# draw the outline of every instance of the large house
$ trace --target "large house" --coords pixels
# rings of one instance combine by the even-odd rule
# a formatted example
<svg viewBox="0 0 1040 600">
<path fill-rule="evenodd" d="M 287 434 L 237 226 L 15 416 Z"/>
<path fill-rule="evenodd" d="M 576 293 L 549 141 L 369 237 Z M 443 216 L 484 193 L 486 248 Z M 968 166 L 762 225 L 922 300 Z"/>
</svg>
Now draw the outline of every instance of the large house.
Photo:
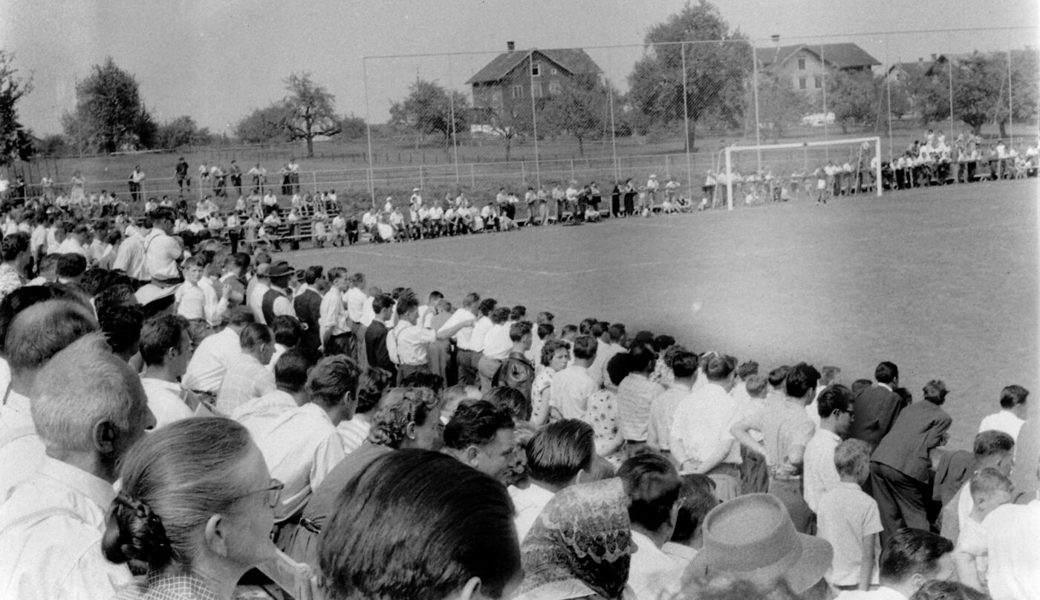
<svg viewBox="0 0 1040 600">
<path fill-rule="evenodd" d="M 811 96 L 821 93 L 824 85 L 825 75 L 840 71 L 850 73 L 871 73 L 872 67 L 882 64 L 855 43 L 832 43 L 830 44 L 799 44 L 754 49 L 759 69 L 779 75 L 783 79 L 790 81 L 794 89 L 802 91 Z"/>
<path fill-rule="evenodd" d="M 518 121 L 530 121 L 532 109 L 532 95 L 536 99 L 549 97 L 560 92 L 565 82 L 579 75 L 598 75 L 602 71 L 583 49 L 537 49 L 517 51 L 513 42 L 507 42 L 507 51 L 497 56 L 466 82 L 472 89 L 474 130 L 478 131 L 489 126 L 493 123 L 500 127 L 508 127 Z"/>
</svg>

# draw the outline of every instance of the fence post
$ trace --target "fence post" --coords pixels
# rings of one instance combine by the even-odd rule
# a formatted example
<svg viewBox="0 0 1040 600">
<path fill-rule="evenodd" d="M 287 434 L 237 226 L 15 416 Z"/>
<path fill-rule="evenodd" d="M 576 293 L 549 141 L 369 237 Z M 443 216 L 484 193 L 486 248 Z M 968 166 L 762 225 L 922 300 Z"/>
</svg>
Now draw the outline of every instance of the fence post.
<svg viewBox="0 0 1040 600">
<path fill-rule="evenodd" d="M 471 188 L 475 188 L 475 179 L 474 164 L 470 162 L 470 172 L 471 184 Z"/>
<path fill-rule="evenodd" d="M 571 180 L 575 180 L 575 169 L 573 156 L 570 160 L 570 178 Z"/>
<path fill-rule="evenodd" d="M 318 191 L 316 175 L 316 171 L 312 171 L 312 191 L 315 195 Z"/>
<path fill-rule="evenodd" d="M 526 161 L 521 160 L 522 180 L 522 185 L 526 185 Z"/>
</svg>

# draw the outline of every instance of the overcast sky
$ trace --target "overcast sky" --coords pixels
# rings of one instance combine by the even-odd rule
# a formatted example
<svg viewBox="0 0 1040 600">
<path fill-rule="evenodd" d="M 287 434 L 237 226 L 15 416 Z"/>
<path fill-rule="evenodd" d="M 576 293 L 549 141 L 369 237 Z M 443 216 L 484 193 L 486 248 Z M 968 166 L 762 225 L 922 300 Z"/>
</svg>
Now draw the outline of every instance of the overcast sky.
<svg viewBox="0 0 1040 600">
<path fill-rule="evenodd" d="M 464 90 L 464 81 L 514 39 L 518 48 L 628 46 L 614 49 L 589 49 L 590 53 L 619 88 L 637 57 L 647 29 L 681 9 L 682 1 L 528 0 L 521 2 L 453 0 L 380 1 L 322 1 L 266 3 L 242 0 L 137 0 L 133 2 L 97 0 L 0 0 L 0 46 L 16 54 L 16 66 L 33 77 L 35 91 L 18 106 L 23 122 L 40 134 L 59 132 L 61 114 L 75 105 L 75 82 L 108 56 L 137 77 L 146 104 L 161 122 L 186 113 L 217 133 L 230 130 L 241 116 L 284 96 L 282 80 L 291 72 L 308 71 L 336 96 L 337 111 L 385 121 L 390 101 L 399 98 L 416 75 Z M 723 17 L 761 45 L 771 45 L 770 35 L 780 34 L 782 43 L 855 41 L 883 63 L 915 60 L 933 53 L 1002 49 L 1037 44 L 1038 6 L 1037 0 L 797 0 L 724 0 L 719 3 Z M 878 32 L 1023 27 L 1034 29 L 882 35 Z M 471 54 L 420 58 L 367 58 L 387 55 L 467 53 Z"/>
</svg>

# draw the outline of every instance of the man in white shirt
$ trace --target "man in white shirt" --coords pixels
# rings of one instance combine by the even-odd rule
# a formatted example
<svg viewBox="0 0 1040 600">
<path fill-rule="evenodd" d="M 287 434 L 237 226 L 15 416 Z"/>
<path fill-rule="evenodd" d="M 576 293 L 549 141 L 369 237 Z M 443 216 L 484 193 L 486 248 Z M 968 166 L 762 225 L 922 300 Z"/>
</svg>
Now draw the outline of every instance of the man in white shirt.
<svg viewBox="0 0 1040 600">
<path fill-rule="evenodd" d="M 554 375 L 550 389 L 550 404 L 553 410 L 558 411 L 561 417 L 567 419 L 573 418 L 588 421 L 588 399 L 597 389 L 594 381 L 588 371 L 589 366 L 595 358 L 597 341 L 591 336 L 583 335 L 575 339 L 573 350 L 574 358 L 568 366 Z"/>
<path fill-rule="evenodd" d="M 870 591 L 845 591 L 838 595 L 836 600 L 907 600 L 927 581 L 949 579 L 953 573 L 952 552 L 954 548 L 952 542 L 940 536 L 923 530 L 907 528 L 894 533 L 888 541 L 882 554 L 882 561 L 880 565 L 880 588 Z"/>
<path fill-rule="evenodd" d="M 574 419 L 565 419 L 550 424 L 534 435 L 525 447 L 530 484 L 524 488 L 509 486 L 508 490 L 516 509 L 515 520 L 519 541 L 523 540 L 534 524 L 544 508 L 557 492 L 571 485 L 589 480 L 593 462 L 596 458 L 594 430 L 588 423 Z"/>
<path fill-rule="evenodd" d="M 672 361 L 672 369 L 674 376 L 674 382 L 663 392 L 654 398 L 651 403 L 647 439 L 648 446 L 653 450 L 665 453 L 670 453 L 670 433 L 675 414 L 679 406 L 690 396 L 697 373 L 698 357 L 691 352 L 683 351 L 676 354 Z"/>
<path fill-rule="evenodd" d="M 455 336 L 457 352 L 456 356 L 458 381 L 462 384 L 473 384 L 476 380 L 476 363 L 473 359 L 475 352 L 472 342 L 473 326 L 467 326 L 457 330 Z M 463 297 L 462 307 L 455 310 L 451 317 L 444 323 L 438 333 L 445 331 L 464 321 L 476 322 L 474 311 L 480 300 L 479 294 L 472 292 Z"/>
<path fill-rule="evenodd" d="M 739 447 L 729 429 L 741 419 L 741 409 L 729 394 L 734 379 L 736 362 L 733 357 L 712 352 L 701 357 L 701 370 L 707 380 L 706 384 L 693 392 L 686 402 L 682 403 L 677 409 L 671 431 L 670 448 L 681 472 L 705 473 L 716 482 L 716 495 L 722 502 L 734 498 L 739 492 L 739 466 L 741 462 Z"/>
<path fill-rule="evenodd" d="M 303 508 L 313 491 L 337 463 L 345 456 L 340 438 L 336 433 L 336 424 L 352 416 L 356 399 L 353 395 L 357 385 L 359 371 L 355 363 L 342 356 L 325 358 L 311 369 L 311 363 L 300 350 L 290 350 L 283 355 L 275 367 L 276 390 L 242 404 L 232 413 L 232 417 L 248 429 L 263 454 L 272 476 L 285 484 L 275 514 L 276 523 L 285 521 Z"/>
<path fill-rule="evenodd" d="M 14 488 L 0 510 L 0 597 L 27 600 L 59 598 L 109 599 L 132 580 L 128 567 L 106 562 L 100 547 L 110 505 L 116 494 L 111 485 L 117 479 L 117 465 L 128 450 L 154 422 L 137 376 L 126 363 L 109 352 L 101 334 L 89 334 L 58 353 L 38 375 L 47 384 L 33 400 L 32 410 L 37 432 L 47 448 L 47 456 L 34 475 Z"/>
<path fill-rule="evenodd" d="M 5 401 L 0 406 L 0 505 L 13 486 L 32 474 L 44 459 L 44 447 L 36 431 L 31 412 L 31 400 L 40 371 L 53 356 L 79 338 L 99 328 L 90 307 L 70 299 L 53 299 L 34 304 L 26 304 L 21 311 L 13 315 L 6 334 L 4 353 L 10 372 L 10 380 Z M 32 290 L 20 289 L 11 293 L 13 303 L 18 297 L 29 298 Z"/>
<path fill-rule="evenodd" d="M 438 339 L 448 339 L 460 329 L 473 324 L 469 322 L 461 322 L 450 328 L 437 332 L 428 324 L 418 324 L 418 298 L 410 294 L 398 298 L 396 310 L 398 317 L 398 323 L 387 335 L 387 349 L 390 358 L 398 367 L 398 383 L 414 373 L 423 373 L 430 372 L 426 345 Z"/>
<path fill-rule="evenodd" d="M 607 370 L 607 366 L 612 358 L 619 353 L 626 352 L 626 348 L 622 344 L 626 335 L 626 330 L 624 325 L 620 323 L 613 323 L 607 329 L 607 337 L 605 346 L 600 346 L 597 350 L 597 354 L 594 362 L 600 366 L 594 373 L 590 368 L 590 375 L 597 384 L 609 389 L 616 391 L 617 387 L 610 379 Z M 600 355 L 601 350 L 603 354 L 602 358 Z"/>
<path fill-rule="evenodd" d="M 828 386 L 816 400 L 820 424 L 805 447 L 803 467 L 804 498 L 807 505 L 813 512 L 817 512 L 817 503 L 824 493 L 838 485 L 840 479 L 834 461 L 835 450 L 842 440 L 848 437 L 854 417 L 854 404 L 852 391 L 841 384 Z"/>
<path fill-rule="evenodd" d="M 229 364 L 241 353 L 239 338 L 244 326 L 256 322 L 252 312 L 248 307 L 240 306 L 229 311 L 229 323 L 223 330 L 204 339 L 195 350 L 181 380 L 184 390 L 214 395 L 220 388 Z"/>
<path fill-rule="evenodd" d="M 978 429 L 980 433 L 987 430 L 998 430 L 1007 433 L 1017 441 L 1020 430 L 1025 421 L 1028 410 L 1027 401 L 1029 391 L 1018 385 L 1011 385 L 1004 388 L 1001 392 L 1000 401 L 1001 411 L 983 418 Z"/>
<path fill-rule="evenodd" d="M 330 336 L 347 332 L 346 317 L 343 300 L 343 293 L 349 284 L 348 273 L 344 267 L 334 267 L 329 270 L 327 275 L 330 283 L 329 289 L 322 298 L 319 310 L 319 320 L 320 338 L 322 346 Z"/>
<path fill-rule="evenodd" d="M 254 276 L 247 287 L 247 305 L 252 311 L 256 322 L 261 323 L 265 323 L 262 306 L 264 297 L 270 289 L 270 284 L 269 275 L 271 264 L 262 262 L 256 265 Z"/>
<path fill-rule="evenodd" d="M 177 288 L 175 295 L 176 313 L 192 323 L 204 329 L 217 326 L 222 322 L 224 316 L 228 309 L 230 288 L 225 288 L 222 294 L 218 294 L 211 280 L 206 274 L 207 266 L 202 255 L 191 257 L 184 265 L 184 283 Z"/>
<path fill-rule="evenodd" d="M 182 319 L 172 315 L 158 315 L 145 322 L 141 331 L 139 351 L 145 366 L 141 380 L 147 399 L 148 405 L 156 420 L 156 429 L 178 420 L 192 417 L 193 413 L 184 400 L 184 393 L 178 380 L 184 375 L 191 356 L 192 341 Z"/>
<path fill-rule="evenodd" d="M 986 468 L 994 468 L 1006 477 L 1010 477 L 1015 461 L 1015 439 L 1005 432 L 994 430 L 987 430 L 976 435 L 973 441 L 973 452 L 972 475 Z M 941 518 L 942 527 L 940 533 L 950 541 L 958 542 L 963 532 L 970 529 L 978 530 L 979 522 L 971 516 L 973 503 L 970 491 L 970 476 L 968 476 L 961 488 L 943 507 Z"/>
<path fill-rule="evenodd" d="M 629 513 L 632 531 L 632 542 L 637 548 L 632 555 L 628 583 L 637 599 L 649 600 L 671 596 L 678 592 L 683 571 L 687 565 L 662 551 L 662 546 L 670 540 L 674 529 L 678 510 L 681 481 L 672 463 L 659 454 L 645 453 L 629 458 L 619 468 L 618 475 L 629 498 Z"/>
<path fill-rule="evenodd" d="M 267 326 L 257 323 L 252 323 L 244 327 L 239 337 L 241 352 L 230 360 L 216 399 L 216 409 L 224 415 L 230 414 L 240 405 L 250 400 L 264 395 L 276 389 L 273 373 L 264 366 L 269 362 L 274 351 L 274 343 L 273 334 Z"/>
<path fill-rule="evenodd" d="M 363 332 L 359 332 L 358 330 L 362 320 L 365 303 L 367 296 L 364 290 L 366 280 L 363 273 L 357 272 L 350 279 L 349 287 L 345 293 L 343 299 L 347 313 L 348 323 L 351 329 L 359 338 L 363 338 Z"/>
<path fill-rule="evenodd" d="M 58 253 L 63 254 L 78 254 L 86 258 L 89 256 L 85 245 L 89 234 L 89 227 L 84 223 L 77 223 L 72 229 L 58 247 Z"/>
<path fill-rule="evenodd" d="M 146 276 L 154 280 L 167 281 L 175 281 L 180 279 L 180 272 L 177 264 L 183 253 L 183 249 L 179 240 L 171 236 L 176 215 L 172 209 L 161 207 L 152 213 L 153 228 L 144 239 L 144 259 Z"/>
<path fill-rule="evenodd" d="M 508 321 L 510 312 L 509 307 L 496 307 L 489 316 L 491 325 L 485 336 L 481 357 L 477 363 L 481 393 L 487 393 L 492 388 L 492 381 L 503 361 L 508 357 L 513 345 L 509 335 L 509 325 Z"/>
</svg>

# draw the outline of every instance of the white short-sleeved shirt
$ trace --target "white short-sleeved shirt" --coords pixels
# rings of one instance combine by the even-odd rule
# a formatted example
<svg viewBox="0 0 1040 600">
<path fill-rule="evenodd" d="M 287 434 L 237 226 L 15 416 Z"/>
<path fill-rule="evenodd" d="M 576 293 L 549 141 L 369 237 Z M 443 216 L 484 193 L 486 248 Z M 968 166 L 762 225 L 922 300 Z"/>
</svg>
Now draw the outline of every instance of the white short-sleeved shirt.
<svg viewBox="0 0 1040 600">
<path fill-rule="evenodd" d="M 533 526 L 544 508 L 554 496 L 554 493 L 532 482 L 527 488 L 508 487 L 508 492 L 514 504 L 515 512 L 514 520 L 517 529 L 518 539 L 522 542 Z"/>
<path fill-rule="evenodd" d="M 550 389 L 550 406 L 557 410 L 562 418 L 571 418 L 587 420 L 588 400 L 597 387 L 585 367 L 572 364 L 557 373 L 553 377 Z"/>
<path fill-rule="evenodd" d="M 264 457 L 272 476 L 285 484 L 278 506 L 275 511 L 276 520 L 289 517 L 300 509 L 327 474 L 345 455 L 334 425 L 324 410 L 311 402 L 299 407 L 290 394 L 277 390 L 238 406 L 231 416 L 248 429 Z"/>
<path fill-rule="evenodd" d="M 963 549 L 971 554 L 988 556 L 987 583 L 992 600 L 1019 600 L 1040 598 L 1040 509 L 1040 500 L 1034 500 L 1025 505 L 1008 504 L 997 507 L 982 521 L 981 536 L 974 542 L 966 543 Z"/>
<path fill-rule="evenodd" d="M 691 390 L 683 386 L 673 386 L 664 391 L 651 401 L 647 441 L 650 446 L 659 450 L 670 450 L 670 433 L 675 414 L 680 404 L 691 396 Z"/>
<path fill-rule="evenodd" d="M 1025 422 L 1012 412 L 1007 410 L 1002 410 L 998 412 L 984 417 L 980 423 L 979 432 L 990 430 L 995 430 L 1005 432 L 1017 441 L 1018 436 L 1022 426 Z"/>
<path fill-rule="evenodd" d="M 155 430 L 176 421 L 192 417 L 194 413 L 183 400 L 181 386 L 175 382 L 169 382 L 154 378 L 142 377 L 141 382 L 147 398 L 147 403 L 156 420 Z"/>
<path fill-rule="evenodd" d="M 730 432 L 731 427 L 742 417 L 740 408 L 735 400 L 718 384 L 709 382 L 692 392 L 688 400 L 680 405 L 676 412 L 670 435 L 670 447 L 673 454 L 682 461 L 700 462 L 716 451 L 722 445 L 730 445 L 729 452 L 721 462 L 740 465 L 741 461 L 739 448 Z M 686 471 L 690 469 L 681 466 L 681 470 Z"/>
<path fill-rule="evenodd" d="M 229 363 L 241 354 L 239 334 L 229 327 L 205 338 L 196 349 L 190 361 L 186 372 L 182 379 L 182 386 L 186 389 L 195 391 L 216 392 L 220 389 Z"/>
<path fill-rule="evenodd" d="M 685 564 L 662 551 L 648 537 L 637 531 L 632 530 L 632 541 L 637 549 L 632 555 L 628 583 L 638 600 L 651 600 L 671 597 L 678 592 Z"/>
<path fill-rule="evenodd" d="M 263 365 L 252 355 L 241 352 L 229 362 L 217 396 L 216 405 L 217 410 L 224 414 L 230 414 L 241 405 L 251 400 L 272 392 L 276 389 L 274 374 Z"/>
<path fill-rule="evenodd" d="M 133 580 L 126 565 L 115 565 L 104 558 L 100 546 L 108 509 L 116 494 L 109 483 L 75 467 L 46 457 L 35 474 L 13 490 L 0 511 L 0 597 L 24 600 L 42 600 L 56 598 L 109 600 Z"/>
<path fill-rule="evenodd" d="M 631 373 L 619 384 L 617 393 L 619 414 L 619 423 L 622 436 L 627 440 L 646 441 L 649 427 L 651 405 L 654 399 L 664 392 L 664 387 L 652 381 L 645 375 L 641 373 Z"/>
<path fill-rule="evenodd" d="M 878 534 L 882 529 L 877 503 L 856 484 L 849 482 L 839 482 L 819 499 L 817 509 L 818 536 L 830 542 L 834 550 L 832 566 L 825 577 L 830 584 L 843 586 L 858 585 L 862 561 L 861 538 Z M 874 567 L 870 582 L 876 585 L 878 575 L 877 562 L 880 552 L 879 539 L 875 537 Z"/>
<path fill-rule="evenodd" d="M 839 436 L 833 432 L 819 427 L 815 432 L 805 447 L 803 466 L 804 496 L 806 503 L 812 511 L 816 511 L 819 500 L 825 492 L 837 486 L 840 480 L 834 461 L 834 453 L 841 440 Z"/>
</svg>

